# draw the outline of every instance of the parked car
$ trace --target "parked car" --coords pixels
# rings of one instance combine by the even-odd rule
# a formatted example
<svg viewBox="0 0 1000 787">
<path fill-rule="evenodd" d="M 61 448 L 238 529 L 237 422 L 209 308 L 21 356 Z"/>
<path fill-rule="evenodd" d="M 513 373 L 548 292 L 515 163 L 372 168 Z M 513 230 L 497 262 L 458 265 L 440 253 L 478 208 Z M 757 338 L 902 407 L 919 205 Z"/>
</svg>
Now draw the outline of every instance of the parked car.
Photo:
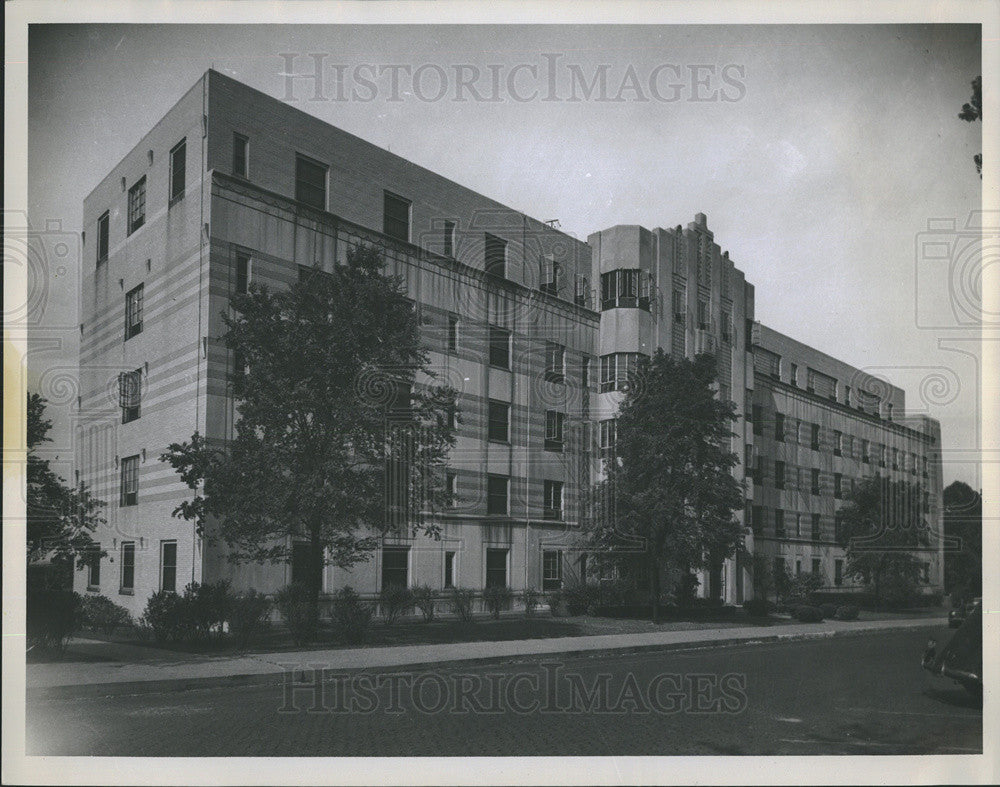
<svg viewBox="0 0 1000 787">
<path fill-rule="evenodd" d="M 930 640 L 924 653 L 921 666 L 933 675 L 951 678 L 976 697 L 982 697 L 983 687 L 982 632 L 982 606 L 979 600 L 946 645 L 938 653 L 936 640 Z"/>
<path fill-rule="evenodd" d="M 959 628 L 966 619 L 971 613 L 977 604 L 981 604 L 981 598 L 977 598 L 951 609 L 948 616 L 949 628 Z"/>
</svg>

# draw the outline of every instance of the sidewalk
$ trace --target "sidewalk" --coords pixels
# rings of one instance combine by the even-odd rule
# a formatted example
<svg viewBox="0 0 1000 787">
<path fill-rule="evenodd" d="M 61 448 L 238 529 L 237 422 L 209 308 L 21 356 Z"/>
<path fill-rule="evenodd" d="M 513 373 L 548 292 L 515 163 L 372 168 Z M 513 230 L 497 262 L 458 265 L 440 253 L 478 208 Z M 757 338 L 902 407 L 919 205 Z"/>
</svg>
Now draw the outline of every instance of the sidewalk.
<svg viewBox="0 0 1000 787">
<path fill-rule="evenodd" d="M 338 671 L 379 668 L 430 667 L 453 662 L 490 663 L 559 655 L 589 655 L 769 642 L 931 627 L 946 625 L 945 618 L 926 618 L 855 621 L 827 621 L 815 624 L 792 624 L 780 627 L 778 634 L 759 627 L 744 627 L 536 639 L 285 652 L 232 656 L 194 655 L 80 638 L 71 640 L 67 650 L 89 661 L 27 664 L 26 687 L 30 697 L 40 697 L 135 693 L 239 684 L 248 685 L 280 683 L 288 671 L 321 668 Z"/>
</svg>

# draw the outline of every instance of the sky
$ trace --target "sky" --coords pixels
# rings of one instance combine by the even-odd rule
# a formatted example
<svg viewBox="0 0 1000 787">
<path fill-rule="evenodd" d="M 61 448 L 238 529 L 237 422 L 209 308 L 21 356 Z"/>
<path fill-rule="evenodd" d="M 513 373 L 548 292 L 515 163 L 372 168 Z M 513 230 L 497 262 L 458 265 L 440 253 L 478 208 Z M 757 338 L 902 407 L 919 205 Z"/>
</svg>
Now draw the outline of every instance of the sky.
<svg viewBox="0 0 1000 787">
<path fill-rule="evenodd" d="M 971 158 L 981 150 L 981 123 L 964 123 L 957 116 L 980 69 L 980 27 L 972 25 L 658 26 L 480 25 L 456 26 L 96 25 L 32 25 L 29 36 L 28 161 L 30 227 L 46 233 L 47 264 L 37 290 L 44 302 L 29 364 L 29 384 L 50 395 L 58 445 L 67 445 L 72 397 L 62 372 L 71 375 L 78 348 L 77 294 L 80 263 L 72 239 L 80 233 L 83 198 L 208 68 L 216 69 L 533 217 L 560 220 L 562 229 L 580 238 L 617 224 L 672 227 L 705 213 L 716 240 L 756 288 L 756 318 L 779 331 L 904 388 L 908 411 L 925 413 L 942 421 L 945 485 L 956 478 L 979 488 L 979 344 L 965 317 L 978 280 L 978 243 L 961 232 L 981 207 L 981 184 Z M 54 260 L 62 236 L 70 240 L 65 264 Z M 319 61 L 323 78 L 318 94 L 311 78 Z M 930 260 L 929 249 L 947 248 L 943 257 Z"/>
</svg>

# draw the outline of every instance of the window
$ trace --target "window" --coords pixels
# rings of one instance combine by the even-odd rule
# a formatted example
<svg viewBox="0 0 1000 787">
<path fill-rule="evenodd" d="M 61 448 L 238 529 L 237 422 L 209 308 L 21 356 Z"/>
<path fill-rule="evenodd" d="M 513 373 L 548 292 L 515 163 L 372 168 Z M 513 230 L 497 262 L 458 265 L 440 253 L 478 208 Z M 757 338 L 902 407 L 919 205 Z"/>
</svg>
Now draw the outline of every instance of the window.
<svg viewBox="0 0 1000 787">
<path fill-rule="evenodd" d="M 744 447 L 745 448 L 744 459 L 744 475 L 752 479 L 753 477 L 752 465 L 753 461 L 753 445 L 750 443 L 746 443 Z"/>
<path fill-rule="evenodd" d="M 511 333 L 506 329 L 490 326 L 489 331 L 489 365 L 503 369 L 510 369 L 510 355 Z"/>
<path fill-rule="evenodd" d="M 837 587 L 843 585 L 843 567 L 844 561 L 841 559 L 836 559 L 834 562 L 835 573 L 834 571 L 834 583 Z"/>
<path fill-rule="evenodd" d="M 146 178 L 144 176 L 129 189 L 128 196 L 128 234 L 130 235 L 144 225 L 145 213 L 145 192 Z"/>
<path fill-rule="evenodd" d="M 506 278 L 506 241 L 489 233 L 485 233 L 484 254 L 484 266 L 487 274 L 500 278 Z"/>
<path fill-rule="evenodd" d="M 92 588 L 97 589 L 100 585 L 100 574 L 101 556 L 100 543 L 95 543 L 89 550 L 86 558 L 87 570 L 87 583 L 88 589 Z"/>
<path fill-rule="evenodd" d="M 487 588 L 501 588 L 507 586 L 507 562 L 508 550 L 503 548 L 486 548 L 486 580 L 485 584 Z"/>
<path fill-rule="evenodd" d="M 448 318 L 447 341 L 447 351 L 451 353 L 457 353 L 458 337 L 458 318 L 453 315 L 449 315 Z"/>
<path fill-rule="evenodd" d="M 811 494 L 816 495 L 820 494 L 820 469 L 811 469 Z"/>
<path fill-rule="evenodd" d="M 790 366 L 790 370 L 789 381 L 792 386 L 797 386 L 797 365 L 793 363 Z"/>
<path fill-rule="evenodd" d="M 784 442 L 784 414 L 777 412 L 775 414 L 775 441 Z"/>
<path fill-rule="evenodd" d="M 247 294 L 249 286 L 251 274 L 251 265 L 250 258 L 244 254 L 236 254 L 236 273 L 235 292 L 238 294 Z"/>
<path fill-rule="evenodd" d="M 674 322 L 678 324 L 684 324 L 686 320 L 686 294 L 684 289 L 677 289 L 672 292 L 672 309 Z"/>
<path fill-rule="evenodd" d="M 885 468 L 886 466 L 887 447 L 883 444 L 879 444 L 879 467 Z"/>
<path fill-rule="evenodd" d="M 120 373 L 118 377 L 119 389 L 119 401 L 122 419 L 121 423 L 126 424 L 139 419 L 140 415 L 142 376 L 142 369 L 138 369 L 131 372 Z"/>
<path fill-rule="evenodd" d="M 887 419 L 892 422 L 893 416 L 893 405 L 889 402 L 887 405 Z"/>
<path fill-rule="evenodd" d="M 290 569 L 290 583 L 307 583 L 309 579 L 310 553 L 310 546 L 307 542 L 298 541 L 292 543 L 292 549 Z"/>
<path fill-rule="evenodd" d="M 795 562 L 795 572 L 796 576 L 801 575 L 802 571 L 802 561 L 797 559 Z"/>
<path fill-rule="evenodd" d="M 639 269 L 620 269 L 601 274 L 601 309 L 606 310 L 614 308 L 639 308 L 649 311 L 650 307 L 650 276 Z"/>
<path fill-rule="evenodd" d="M 540 286 L 540 290 L 544 293 L 554 296 L 558 296 L 560 273 L 560 264 L 550 255 L 544 255 L 541 259 Z"/>
<path fill-rule="evenodd" d="M 899 470 L 898 449 L 892 447 L 891 452 L 891 465 L 893 470 Z"/>
<path fill-rule="evenodd" d="M 775 535 L 782 538 L 785 534 L 784 515 L 785 512 L 781 509 L 775 509 Z"/>
<path fill-rule="evenodd" d="M 697 304 L 697 327 L 701 330 L 710 330 L 709 306 L 708 302 L 700 299 Z"/>
<path fill-rule="evenodd" d="M 449 497 L 449 501 L 448 505 L 453 508 L 456 504 L 457 496 L 457 474 L 453 471 L 446 471 L 445 482 L 445 489 Z"/>
<path fill-rule="evenodd" d="M 134 591 L 135 577 L 135 543 L 130 541 L 122 543 L 121 547 L 120 562 L 120 593 L 130 594 Z"/>
<path fill-rule="evenodd" d="M 126 341 L 142 332 L 143 322 L 143 309 L 144 285 L 141 284 L 131 290 L 126 294 L 125 315 L 125 330 L 124 339 Z"/>
<path fill-rule="evenodd" d="M 851 386 L 845 386 L 844 404 L 850 407 L 851 403 Z"/>
<path fill-rule="evenodd" d="M 817 424 L 811 424 L 811 450 L 820 450 L 820 426 Z"/>
<path fill-rule="evenodd" d="M 814 575 L 820 575 L 822 570 L 821 569 L 821 558 L 812 558 L 811 563 L 811 570 Z"/>
<path fill-rule="evenodd" d="M 870 463 L 869 448 L 869 440 L 862 440 L 861 450 L 862 454 L 862 463 Z"/>
<path fill-rule="evenodd" d="M 546 382 L 553 382 L 560 383 L 564 382 L 565 376 L 565 349 L 562 345 L 552 342 L 546 342 L 546 357 L 545 378 Z"/>
<path fill-rule="evenodd" d="M 763 511 L 762 506 L 754 505 L 751 512 L 751 526 L 754 533 L 759 534 L 762 530 L 764 524 Z"/>
<path fill-rule="evenodd" d="M 583 357 L 581 365 L 581 386 L 585 389 L 590 387 L 590 375 L 591 361 L 590 357 Z"/>
<path fill-rule="evenodd" d="M 775 476 L 774 487 L 780 490 L 785 488 L 785 462 L 781 461 L 775 461 Z"/>
<path fill-rule="evenodd" d="M 245 178 L 249 178 L 249 142 L 248 138 L 235 132 L 233 138 L 233 173 L 235 177 Z"/>
<path fill-rule="evenodd" d="M 589 294 L 589 283 L 587 278 L 583 276 L 577 275 L 575 280 L 574 301 L 576 305 L 589 308 L 590 301 Z"/>
<path fill-rule="evenodd" d="M 842 498 L 842 474 L 838 473 L 834 473 L 834 497 L 838 499 Z"/>
<path fill-rule="evenodd" d="M 545 519 L 558 520 L 562 519 L 563 498 L 563 483 L 558 481 L 544 480 L 544 494 L 543 517 Z"/>
<path fill-rule="evenodd" d="M 490 474 L 487 480 L 487 515 L 506 516 L 508 513 L 508 496 L 509 478 L 505 476 Z"/>
<path fill-rule="evenodd" d="M 122 458 L 120 465 L 121 480 L 120 485 L 121 489 L 120 494 L 120 506 L 123 507 L 137 505 L 138 470 L 139 460 L 139 455 Z"/>
<path fill-rule="evenodd" d="M 834 430 L 833 434 L 834 440 L 834 456 L 843 456 L 843 436 L 842 432 L 838 430 Z"/>
<path fill-rule="evenodd" d="M 732 342 L 732 318 L 730 312 L 723 311 L 721 319 L 721 331 L 722 341 L 728 344 Z"/>
<path fill-rule="evenodd" d="M 381 588 L 396 587 L 408 587 L 408 579 L 409 547 L 383 546 L 382 551 L 381 578 Z"/>
<path fill-rule="evenodd" d="M 756 484 L 763 484 L 766 477 L 765 468 L 765 456 L 758 454 L 756 461 L 756 467 L 754 477 Z"/>
<path fill-rule="evenodd" d="M 456 551 L 446 551 L 444 554 L 444 587 L 446 589 L 455 587 L 456 573 Z"/>
<path fill-rule="evenodd" d="M 488 425 L 488 440 L 496 442 L 509 442 L 509 417 L 510 405 L 506 403 L 493 400 L 489 400 Z"/>
<path fill-rule="evenodd" d="M 785 563 L 785 559 L 782 557 L 775 557 L 773 564 L 773 575 L 776 577 L 782 577 L 787 575 L 787 569 Z"/>
<path fill-rule="evenodd" d="M 186 168 L 186 140 L 182 140 L 170 152 L 169 202 L 169 204 L 173 204 L 184 196 L 186 186 L 185 182 Z"/>
<path fill-rule="evenodd" d="M 454 256 L 455 242 L 455 223 L 450 221 L 444 221 L 443 255 L 450 258 Z"/>
<path fill-rule="evenodd" d="M 562 452 L 564 445 L 564 413 L 558 411 L 546 410 L 544 450 Z"/>
<path fill-rule="evenodd" d="M 107 260 L 109 253 L 109 212 L 105 211 L 98 219 L 97 246 L 97 262 L 100 263 Z"/>
<path fill-rule="evenodd" d="M 601 455 L 607 457 L 611 456 L 614 451 L 616 436 L 616 423 L 615 419 L 605 419 L 600 422 L 600 447 Z"/>
<path fill-rule="evenodd" d="M 929 584 L 931 580 L 930 577 L 930 562 L 920 562 L 921 574 L 921 582 L 925 584 Z"/>
<path fill-rule="evenodd" d="M 614 353 L 601 356 L 601 379 L 600 392 L 606 392 L 616 390 L 627 391 L 630 384 L 637 372 L 640 358 L 649 357 L 642 353 Z"/>
<path fill-rule="evenodd" d="M 559 590 L 562 586 L 562 552 L 558 550 L 543 550 L 543 569 L 542 590 Z"/>
<path fill-rule="evenodd" d="M 801 524 L 802 520 L 802 514 L 796 511 L 795 516 L 795 535 L 797 538 L 802 536 L 802 532 Z"/>
<path fill-rule="evenodd" d="M 753 347 L 754 370 L 773 379 L 780 379 L 780 370 L 781 356 L 777 354 L 760 347 Z M 749 329 L 748 334 L 748 341 L 752 339 L 753 331 Z"/>
<path fill-rule="evenodd" d="M 160 589 L 164 591 L 176 592 L 177 560 L 177 541 L 160 541 Z"/>
<path fill-rule="evenodd" d="M 763 435 L 763 422 L 762 407 L 759 405 L 752 405 L 751 415 L 752 414 L 751 419 L 753 423 L 753 434 L 759 436 Z"/>
<path fill-rule="evenodd" d="M 814 541 L 818 541 L 822 540 L 821 524 L 820 519 L 820 513 L 811 513 L 811 539 Z"/>
<path fill-rule="evenodd" d="M 326 210 L 327 166 L 300 154 L 296 154 L 296 169 L 295 200 L 320 210 Z"/>
<path fill-rule="evenodd" d="M 392 238 L 408 243 L 410 239 L 410 219 L 411 201 L 384 191 L 383 228 L 383 233 Z"/>
</svg>

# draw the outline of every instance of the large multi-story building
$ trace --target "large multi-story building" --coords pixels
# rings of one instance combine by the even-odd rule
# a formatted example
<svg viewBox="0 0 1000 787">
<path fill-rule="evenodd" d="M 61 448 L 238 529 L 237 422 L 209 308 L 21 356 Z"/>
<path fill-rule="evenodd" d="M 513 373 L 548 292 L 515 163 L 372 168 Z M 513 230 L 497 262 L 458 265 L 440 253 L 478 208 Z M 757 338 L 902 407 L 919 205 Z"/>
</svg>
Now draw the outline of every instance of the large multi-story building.
<svg viewBox="0 0 1000 787">
<path fill-rule="evenodd" d="M 640 356 L 661 348 L 676 354 L 717 353 L 720 396 L 746 404 L 747 414 L 731 447 L 754 468 L 756 483 L 748 488 L 748 544 L 790 560 L 815 561 L 836 583 L 842 554 L 827 538 L 838 488 L 863 474 L 860 444 L 884 446 L 907 471 L 931 476 L 929 507 L 940 515 L 939 434 L 930 419 L 904 426 L 902 391 L 890 388 L 872 409 L 858 371 L 753 323 L 753 287 L 715 242 L 702 213 L 688 227 L 665 230 L 622 225 L 593 234 L 586 244 L 214 71 L 207 72 L 85 199 L 81 307 L 79 476 L 108 504 L 106 525 L 95 535 L 106 555 L 77 576 L 77 589 L 109 595 L 138 615 L 154 589 L 181 589 L 188 582 L 229 578 L 235 586 L 273 591 L 296 578 L 302 567 L 299 549 L 285 565 L 233 565 L 223 544 L 202 537 L 172 511 L 192 493 L 159 457 L 168 446 L 196 432 L 221 441 L 233 434 L 234 405 L 229 382 L 235 361 L 221 339 L 230 298 L 253 282 L 284 287 L 312 269 L 332 270 L 355 244 L 376 245 L 413 300 L 437 380 L 458 389 L 461 420 L 449 463 L 456 504 L 440 516 L 440 541 L 391 530 L 372 560 L 349 571 L 329 566 L 323 577 L 327 591 L 346 584 L 373 595 L 387 584 L 554 589 L 584 571 L 578 536 L 589 487 L 600 471 L 599 446 L 613 440 L 613 419 L 623 384 Z M 737 559 L 704 574 L 703 593 L 740 602 L 749 589 L 748 568 Z M 773 431 L 757 434 L 773 413 L 820 428 L 820 448 L 775 444 Z M 785 479 L 820 475 L 820 494 L 770 488 L 757 466 L 785 461 Z M 835 393 L 852 384 L 863 410 L 829 398 L 830 379 Z M 940 586 L 940 553 L 928 551 L 928 586 Z M 764 524 L 776 511 L 787 512 L 783 531 Z M 794 528 L 798 515 L 808 518 L 807 538 Z M 805 384 L 787 378 L 797 367 Z M 812 538 L 817 513 L 821 538 Z"/>
</svg>

